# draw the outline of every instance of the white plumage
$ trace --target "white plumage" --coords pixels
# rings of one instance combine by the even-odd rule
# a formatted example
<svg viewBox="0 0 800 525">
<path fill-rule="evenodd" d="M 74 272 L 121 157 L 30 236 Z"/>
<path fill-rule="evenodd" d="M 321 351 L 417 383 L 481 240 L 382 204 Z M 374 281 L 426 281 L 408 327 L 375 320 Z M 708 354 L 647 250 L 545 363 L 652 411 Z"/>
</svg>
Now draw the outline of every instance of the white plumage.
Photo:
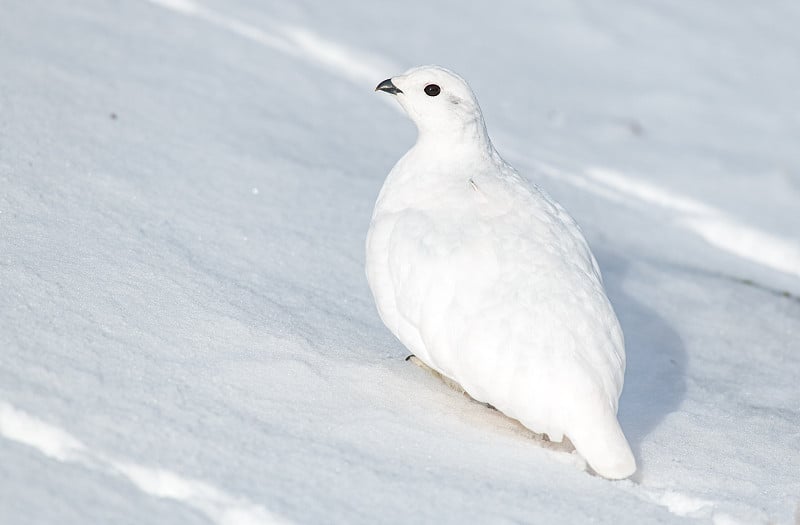
<svg viewBox="0 0 800 525">
<path fill-rule="evenodd" d="M 499 156 L 488 137 L 478 103 L 464 79 L 441 67 L 425 66 L 385 81 L 375 89 L 392 93 L 418 127 L 418 142 L 399 160 L 387 178 L 376 203 L 366 243 L 366 274 L 382 320 L 410 351 L 431 368 L 461 385 L 476 400 L 490 404 L 534 431 L 560 442 L 565 434 L 597 473 L 608 478 L 626 478 L 636 470 L 635 461 L 616 418 L 618 400 L 622 389 L 625 364 L 623 336 L 617 318 L 605 293 L 598 266 L 577 224 L 562 207 L 539 188 L 527 182 Z"/>
</svg>

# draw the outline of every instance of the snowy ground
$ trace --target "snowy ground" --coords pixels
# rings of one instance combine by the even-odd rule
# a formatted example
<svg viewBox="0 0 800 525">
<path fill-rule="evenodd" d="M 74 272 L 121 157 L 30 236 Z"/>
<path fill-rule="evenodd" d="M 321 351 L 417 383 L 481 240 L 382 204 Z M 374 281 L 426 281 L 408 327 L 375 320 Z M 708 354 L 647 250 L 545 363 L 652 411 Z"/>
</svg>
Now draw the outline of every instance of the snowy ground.
<svg viewBox="0 0 800 525">
<path fill-rule="evenodd" d="M 457 2 L 264 2 L 252 0 L 122 0 L 118 2 L 4 0 L 0 20 L 0 522 L 4 523 L 508 523 L 795 522 L 800 498 L 800 116 L 797 91 L 800 8 L 796 2 L 535 2 L 481 3 Z M 386 173 L 414 141 L 414 130 L 385 96 L 370 92 L 383 79 L 425 62 L 449 66 L 471 80 L 500 153 L 564 204 L 582 224 L 599 260 L 627 339 L 629 366 L 619 414 L 642 468 L 631 481 L 609 482 L 579 471 L 572 456 L 543 449 L 515 424 L 457 394 L 402 359 L 406 352 L 379 322 L 363 274 L 363 242 L 375 197 Z"/>
</svg>

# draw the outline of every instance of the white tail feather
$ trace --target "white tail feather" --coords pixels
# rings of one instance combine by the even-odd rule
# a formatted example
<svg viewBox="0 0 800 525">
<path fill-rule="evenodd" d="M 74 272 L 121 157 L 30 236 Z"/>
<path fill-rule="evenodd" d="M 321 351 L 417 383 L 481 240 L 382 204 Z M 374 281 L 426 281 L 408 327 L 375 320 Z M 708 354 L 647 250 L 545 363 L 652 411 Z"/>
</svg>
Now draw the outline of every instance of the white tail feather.
<svg viewBox="0 0 800 525">
<path fill-rule="evenodd" d="M 609 409 L 598 411 L 591 421 L 582 420 L 580 424 L 569 432 L 568 436 L 578 451 L 597 474 L 608 479 L 623 479 L 632 475 L 636 470 L 636 463 L 633 454 L 620 426 L 615 414 Z"/>
</svg>

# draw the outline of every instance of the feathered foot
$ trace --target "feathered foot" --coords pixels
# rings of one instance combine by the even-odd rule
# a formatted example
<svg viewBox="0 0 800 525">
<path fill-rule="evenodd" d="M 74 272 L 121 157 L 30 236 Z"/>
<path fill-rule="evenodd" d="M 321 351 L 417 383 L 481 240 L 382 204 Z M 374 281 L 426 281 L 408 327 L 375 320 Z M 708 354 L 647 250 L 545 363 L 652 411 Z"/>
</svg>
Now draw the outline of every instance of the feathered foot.
<svg viewBox="0 0 800 525">
<path fill-rule="evenodd" d="M 421 360 L 411 353 L 404 360 L 408 361 L 428 372 L 435 377 L 443 381 L 445 385 L 458 392 L 466 396 L 472 400 L 493 410 L 497 409 L 490 404 L 479 402 L 470 396 L 461 385 L 450 378 L 441 374 L 427 365 Z"/>
</svg>

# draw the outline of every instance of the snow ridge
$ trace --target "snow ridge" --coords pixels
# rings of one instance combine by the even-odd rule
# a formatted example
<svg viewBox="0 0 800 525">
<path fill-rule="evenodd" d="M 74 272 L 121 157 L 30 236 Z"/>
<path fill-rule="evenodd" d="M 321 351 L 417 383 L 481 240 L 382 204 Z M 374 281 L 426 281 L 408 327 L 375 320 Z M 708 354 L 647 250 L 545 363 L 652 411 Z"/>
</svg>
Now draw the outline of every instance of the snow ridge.
<svg viewBox="0 0 800 525">
<path fill-rule="evenodd" d="M 356 84 L 370 86 L 391 73 L 400 71 L 399 67 L 382 58 L 348 48 L 343 45 L 325 38 L 305 28 L 282 24 L 273 24 L 272 33 L 205 7 L 191 0 L 147 0 L 151 3 L 187 16 L 196 17 L 243 37 L 291 56 L 302 59 L 336 74 Z"/>
<path fill-rule="evenodd" d="M 643 181 L 630 178 L 616 171 L 605 168 L 590 168 L 585 171 L 587 176 L 597 182 L 641 201 L 668 209 L 679 214 L 678 223 L 701 237 L 711 245 L 737 256 L 788 274 L 800 277 L 800 245 L 792 241 L 741 223 L 719 210 L 699 201 L 664 189 Z"/>
<path fill-rule="evenodd" d="M 169 470 L 144 466 L 130 461 L 113 458 L 91 450 L 76 438 L 61 428 L 45 422 L 0 400 L 0 436 L 36 449 L 46 456 L 61 462 L 77 463 L 94 470 L 100 470 L 126 478 L 143 492 L 153 496 L 175 500 L 199 511 L 219 525 L 249 525 L 290 523 L 282 518 L 240 496 L 230 494 L 206 482 L 181 476 Z"/>
<path fill-rule="evenodd" d="M 575 174 L 536 160 L 537 171 L 614 202 L 630 203 L 631 199 L 636 202 L 656 206 L 676 214 L 676 224 L 701 238 L 710 245 L 736 256 L 792 276 L 800 277 L 800 244 L 794 241 L 743 223 L 720 210 L 700 201 L 605 167 L 590 167 L 584 170 L 584 175 Z"/>
</svg>

